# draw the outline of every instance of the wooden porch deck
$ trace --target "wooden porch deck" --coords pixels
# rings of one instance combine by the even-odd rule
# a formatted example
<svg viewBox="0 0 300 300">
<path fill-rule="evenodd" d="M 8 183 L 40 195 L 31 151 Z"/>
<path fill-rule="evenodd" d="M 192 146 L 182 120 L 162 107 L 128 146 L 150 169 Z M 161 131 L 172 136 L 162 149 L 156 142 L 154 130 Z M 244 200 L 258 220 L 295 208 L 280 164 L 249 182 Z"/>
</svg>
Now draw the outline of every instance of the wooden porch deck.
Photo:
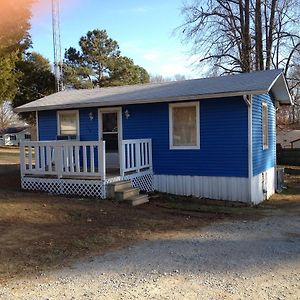
<svg viewBox="0 0 300 300">
<path fill-rule="evenodd" d="M 93 196 L 104 198 L 106 197 L 106 185 L 115 182 L 122 180 L 129 180 L 135 185 L 143 190 L 151 190 L 152 174 L 152 145 L 150 139 L 143 139 L 139 140 L 123 140 L 120 152 L 120 168 L 106 168 L 106 162 L 105 141 L 99 141 L 84 142 L 80 141 L 58 141 L 22 142 L 20 146 L 20 163 L 22 188 L 26 189 L 47 191 L 66 194 L 73 194 Z"/>
</svg>

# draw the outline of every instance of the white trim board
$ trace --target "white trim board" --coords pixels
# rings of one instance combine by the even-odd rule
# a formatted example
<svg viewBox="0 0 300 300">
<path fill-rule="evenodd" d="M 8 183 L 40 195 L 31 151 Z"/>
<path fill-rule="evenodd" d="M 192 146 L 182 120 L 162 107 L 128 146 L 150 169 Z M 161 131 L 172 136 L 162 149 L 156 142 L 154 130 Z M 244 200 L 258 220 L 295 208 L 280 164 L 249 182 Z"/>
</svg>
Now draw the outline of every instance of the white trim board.
<svg viewBox="0 0 300 300">
<path fill-rule="evenodd" d="M 196 102 L 190 102 L 174 103 L 170 103 L 169 106 L 169 149 L 172 150 L 191 150 L 200 149 L 200 105 L 199 101 L 194 101 Z M 195 107 L 196 109 L 196 145 L 188 146 L 174 146 L 173 143 L 173 108 L 177 108 L 180 107 Z"/>
<path fill-rule="evenodd" d="M 36 140 L 39 141 L 39 115 L 38 111 L 35 112 L 36 120 Z"/>
<path fill-rule="evenodd" d="M 102 113 L 117 112 L 118 114 L 117 119 L 118 117 L 118 147 L 119 165 L 117 166 L 112 166 L 115 167 L 120 167 L 122 162 L 121 161 L 121 156 L 120 154 L 122 150 L 123 129 L 122 122 L 122 108 L 120 107 L 111 107 L 107 108 L 98 108 L 98 137 L 99 141 L 103 140 L 102 118 Z M 106 153 L 106 157 L 107 155 L 109 153 Z"/>
<path fill-rule="evenodd" d="M 76 113 L 77 129 L 77 133 L 76 135 L 79 140 L 80 136 L 80 119 L 79 110 L 77 109 L 75 110 L 58 110 L 56 111 L 57 125 L 57 134 L 58 136 L 61 135 L 60 130 L 60 115 L 63 114 L 71 114 Z"/>
</svg>

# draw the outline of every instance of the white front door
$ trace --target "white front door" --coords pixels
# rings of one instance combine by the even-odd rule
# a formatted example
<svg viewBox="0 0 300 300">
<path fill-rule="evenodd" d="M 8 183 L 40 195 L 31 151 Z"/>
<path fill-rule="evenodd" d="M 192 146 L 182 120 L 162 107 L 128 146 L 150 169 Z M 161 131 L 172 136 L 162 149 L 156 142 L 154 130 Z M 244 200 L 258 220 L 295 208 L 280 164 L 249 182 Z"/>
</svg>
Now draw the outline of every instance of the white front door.
<svg viewBox="0 0 300 300">
<path fill-rule="evenodd" d="M 121 108 L 104 108 L 99 110 L 99 138 L 105 141 L 106 155 L 106 167 L 109 169 L 120 169 L 120 155 L 122 135 L 122 124 L 121 120 L 122 116 L 121 112 Z"/>
</svg>

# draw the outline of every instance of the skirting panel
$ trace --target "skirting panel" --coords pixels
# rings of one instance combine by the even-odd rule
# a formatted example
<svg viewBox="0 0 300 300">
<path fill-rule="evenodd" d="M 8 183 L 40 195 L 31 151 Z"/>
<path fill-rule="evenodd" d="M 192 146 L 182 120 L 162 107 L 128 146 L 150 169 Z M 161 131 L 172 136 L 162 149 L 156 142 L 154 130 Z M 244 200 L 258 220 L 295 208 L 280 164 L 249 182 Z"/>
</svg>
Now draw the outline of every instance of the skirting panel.
<svg viewBox="0 0 300 300">
<path fill-rule="evenodd" d="M 270 168 L 268 170 L 253 177 L 252 176 L 251 185 L 252 199 L 252 203 L 257 204 L 263 201 L 268 199 L 275 193 L 276 179 L 275 168 Z"/>
<path fill-rule="evenodd" d="M 39 178 L 23 177 L 21 183 L 22 189 L 36 191 L 44 191 L 49 193 L 65 195 L 72 195 L 88 197 L 93 197 L 100 198 L 104 199 L 106 197 L 105 186 L 103 181 L 93 180 L 82 180 L 66 179 L 44 178 Z"/>
<path fill-rule="evenodd" d="M 154 190 L 153 183 L 153 175 L 152 171 L 147 171 L 145 172 L 138 173 L 136 174 L 128 175 L 124 176 L 123 180 L 130 180 L 132 184 L 133 187 L 138 188 L 142 191 L 149 192 L 153 191 Z"/>
<path fill-rule="evenodd" d="M 214 199 L 245 202 L 250 202 L 249 195 L 249 182 L 248 178 L 230 177 L 220 177 L 198 176 L 194 176 L 154 175 L 154 190 L 179 195 L 202 197 Z"/>
<path fill-rule="evenodd" d="M 119 176 L 108 178 L 104 181 L 98 180 L 83 180 L 71 179 L 43 178 L 23 177 L 21 180 L 21 185 L 22 189 L 26 190 L 37 191 L 42 191 L 54 194 L 69 195 L 73 195 L 87 197 L 94 197 L 104 199 L 106 198 L 106 186 L 107 184 L 123 180 L 131 180 L 132 186 L 138 188 L 143 191 L 148 192 L 153 191 L 153 175 L 152 171 L 146 171 L 142 172 L 124 176 L 125 177 Z"/>
</svg>

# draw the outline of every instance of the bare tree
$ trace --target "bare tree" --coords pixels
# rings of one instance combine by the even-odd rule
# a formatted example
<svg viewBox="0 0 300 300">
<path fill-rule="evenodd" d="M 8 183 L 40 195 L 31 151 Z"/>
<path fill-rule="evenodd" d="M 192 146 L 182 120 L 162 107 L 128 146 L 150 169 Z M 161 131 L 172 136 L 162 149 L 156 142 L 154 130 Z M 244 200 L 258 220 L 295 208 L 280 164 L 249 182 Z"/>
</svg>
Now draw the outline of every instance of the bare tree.
<svg viewBox="0 0 300 300">
<path fill-rule="evenodd" d="M 186 76 L 181 74 L 176 74 L 172 77 L 163 77 L 163 76 L 159 74 L 154 74 L 156 75 L 150 75 L 150 82 L 153 83 L 159 83 L 175 81 L 181 81 L 186 80 Z"/>
<path fill-rule="evenodd" d="M 19 125 L 20 123 L 20 119 L 19 121 L 18 115 L 13 112 L 10 102 L 7 101 L 0 104 L 0 130 L 4 129 L 13 125 Z"/>
<path fill-rule="evenodd" d="M 192 42 L 192 52 L 200 55 L 199 64 L 209 65 L 214 74 L 245 72 L 275 68 L 282 68 L 288 80 L 290 89 L 294 95 L 299 98 L 298 87 L 300 83 L 300 72 L 295 72 L 300 55 L 300 35 L 298 30 L 300 18 L 300 0 L 192 0 L 184 5 L 182 12 L 185 17 L 185 22 L 180 28 L 185 42 Z M 292 118 L 295 122 L 295 118 L 298 114 L 297 106 L 293 108 Z"/>
<path fill-rule="evenodd" d="M 193 51 L 197 53 L 201 53 L 200 63 L 208 63 L 219 69 L 221 73 L 246 72 L 253 70 L 258 70 L 269 69 L 273 67 L 288 69 L 290 62 L 293 58 L 300 50 L 300 35 L 298 35 L 297 25 L 300 19 L 299 12 L 300 0 L 193 0 L 188 4 L 184 5 L 182 12 L 185 17 L 185 23 L 179 27 L 182 31 L 184 40 L 193 43 Z"/>
<path fill-rule="evenodd" d="M 186 76 L 181 74 L 175 74 L 174 77 L 175 81 L 182 81 L 186 80 Z"/>
</svg>

